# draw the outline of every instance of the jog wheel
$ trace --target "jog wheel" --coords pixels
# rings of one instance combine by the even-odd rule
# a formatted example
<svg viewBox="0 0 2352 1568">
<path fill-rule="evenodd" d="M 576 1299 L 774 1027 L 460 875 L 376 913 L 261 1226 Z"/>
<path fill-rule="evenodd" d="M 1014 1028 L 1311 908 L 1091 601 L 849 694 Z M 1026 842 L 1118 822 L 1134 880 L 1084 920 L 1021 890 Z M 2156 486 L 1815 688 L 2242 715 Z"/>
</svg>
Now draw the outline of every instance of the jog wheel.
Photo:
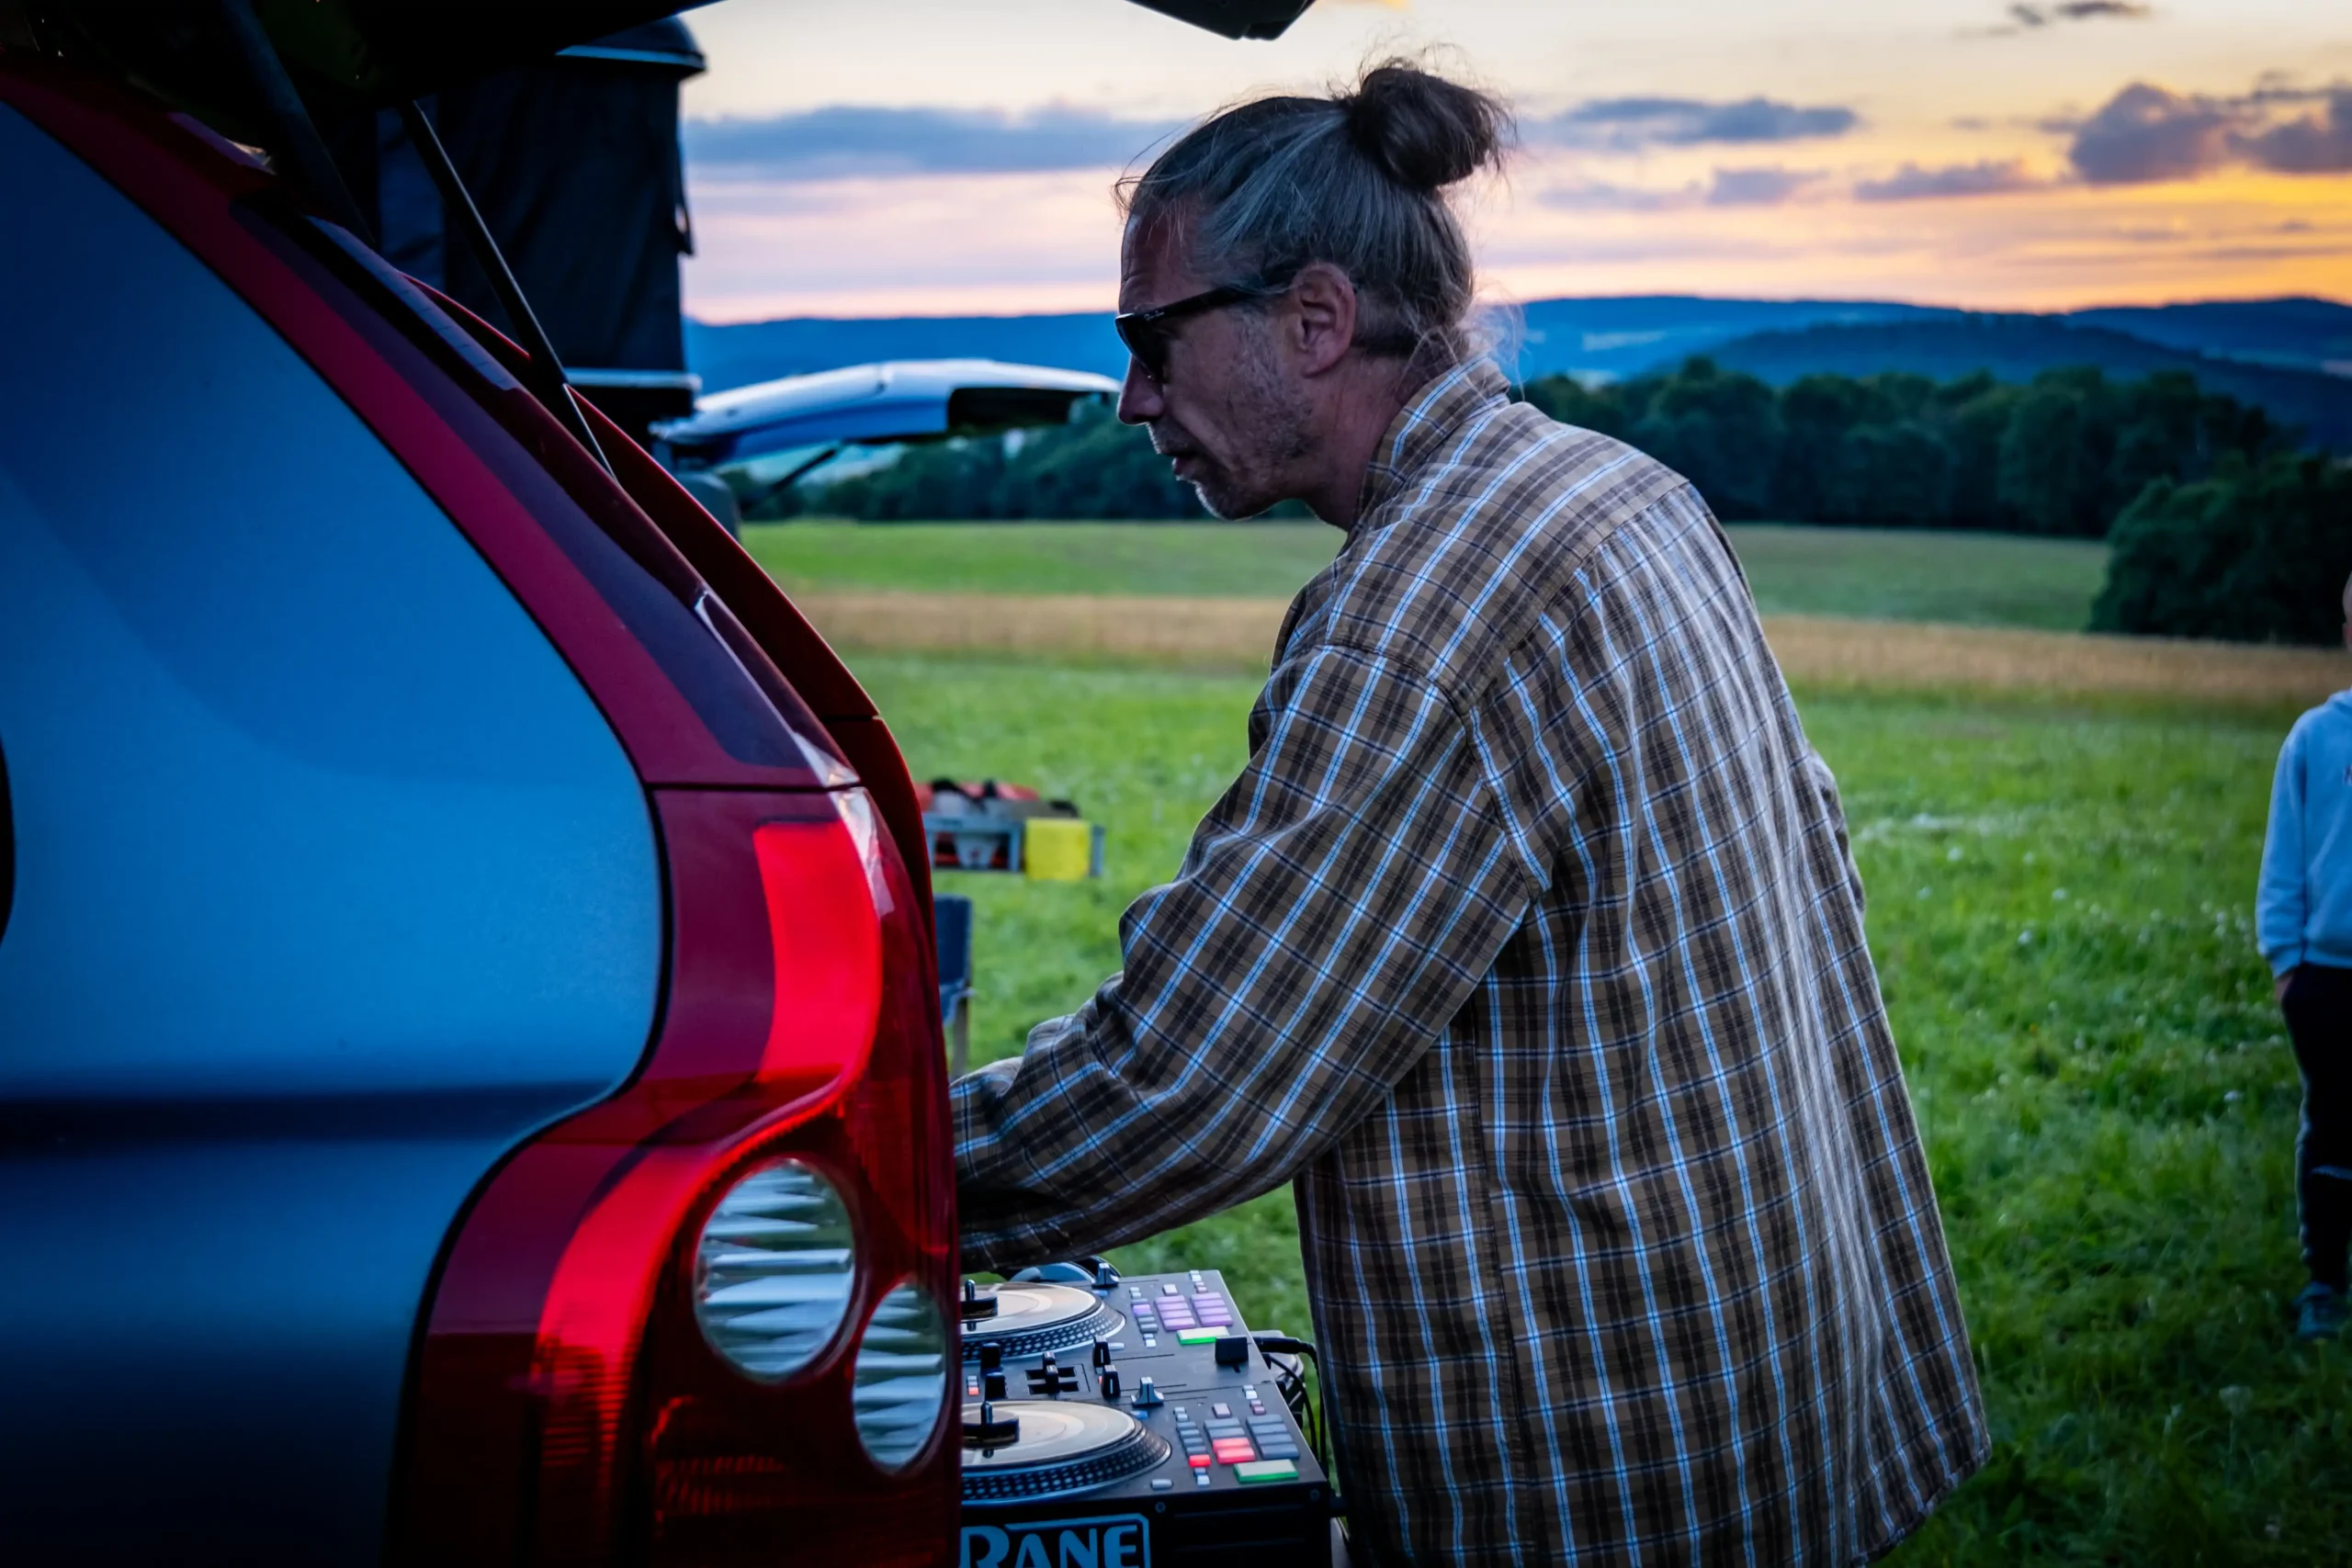
<svg viewBox="0 0 2352 1568">
<path fill-rule="evenodd" d="M 992 1288 L 994 1312 L 985 1316 L 967 1316 L 962 1325 L 963 1360 L 978 1361 L 982 1345 L 994 1344 L 1008 1359 L 1085 1348 L 1122 1328 L 1124 1321 L 1091 1291 L 1068 1285 L 1044 1282 L 1007 1282 Z"/>
<path fill-rule="evenodd" d="M 991 1403 L 984 1427 L 981 1405 L 964 1405 L 965 1445 L 962 1457 L 962 1495 L 967 1503 L 1010 1502 L 1070 1495 L 1113 1483 L 1157 1467 L 1171 1451 L 1168 1443 L 1116 1406 L 1070 1401 L 1010 1401 Z"/>
</svg>

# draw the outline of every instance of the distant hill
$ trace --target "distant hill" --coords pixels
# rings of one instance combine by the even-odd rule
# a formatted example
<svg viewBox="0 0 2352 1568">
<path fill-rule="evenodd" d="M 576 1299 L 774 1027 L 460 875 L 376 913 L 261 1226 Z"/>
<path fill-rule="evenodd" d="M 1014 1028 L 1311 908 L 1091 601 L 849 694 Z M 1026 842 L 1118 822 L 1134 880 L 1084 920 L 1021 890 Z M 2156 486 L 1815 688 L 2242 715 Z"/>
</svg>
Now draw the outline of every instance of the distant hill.
<svg viewBox="0 0 2352 1568">
<path fill-rule="evenodd" d="M 2075 317 L 1957 315 L 1939 319 L 1816 325 L 1801 330 L 1761 332 L 1718 344 L 1708 351 L 1717 362 L 1780 385 L 1815 372 L 1857 376 L 1900 370 L 1944 379 L 1983 369 L 2004 380 L 2023 381 L 2048 368 L 2094 365 L 2118 378 L 2135 378 L 2161 370 L 2188 370 L 2203 386 L 2267 409 L 2275 419 L 2301 429 L 2312 443 L 2337 450 L 2352 449 L 2352 378 L 2199 355 L 2103 326 L 2078 324 Z"/>
<path fill-rule="evenodd" d="M 987 357 L 1122 376 L 1127 360 L 1105 313 L 992 317 L 797 318 L 732 325 L 686 324 L 687 360 L 710 392 L 779 377 L 891 358 Z M 1619 377 L 1669 364 L 1736 337 L 1765 330 L 1947 316 L 1950 310 L 1885 302 L 1822 300 L 1772 301 L 1671 296 L 1541 299 L 1521 307 L 1504 327 L 1515 343 L 1519 379 L 1559 373 Z"/>
<path fill-rule="evenodd" d="M 1824 300 L 1770 301 L 1661 296 L 1544 299 L 1520 307 L 1517 343 L 1506 343 L 1506 357 L 1516 348 L 1515 379 L 1529 379 L 1554 374 L 1621 378 L 1671 365 L 1727 341 L 1760 332 L 1801 330 L 1817 325 L 1907 321 L 1952 316 L 1948 310 L 1885 302 Z"/>
<path fill-rule="evenodd" d="M 2059 364 L 2095 363 L 2123 376 L 2161 368 L 2190 368 L 2216 389 L 2259 402 L 2335 446 L 2352 446 L 2343 398 L 2352 395 L 2352 306 L 2311 298 L 2100 309 L 2052 317 L 1981 316 L 1947 309 L 1865 300 L 1767 300 L 1656 296 L 1553 299 L 1520 307 L 1512 369 L 1522 380 L 1556 373 L 1614 379 L 1671 366 L 1694 354 L 1736 352 L 1759 366 L 1786 364 L 1790 377 L 1815 368 L 1903 368 L 1938 375 L 1963 373 L 1982 363 L 2006 377 L 2023 377 Z M 710 392 L 784 376 L 890 358 L 985 357 L 1122 375 L 1126 360 L 1105 312 L 1025 316 L 802 318 L 729 325 L 686 322 L 687 359 Z M 1836 366 L 1808 356 L 1841 354 L 1849 359 Z M 1997 352 L 1998 363 L 1966 356 Z"/>
<path fill-rule="evenodd" d="M 2092 309 L 2072 313 L 2067 319 L 2084 324 L 2109 328 L 2196 355 L 2352 377 L 2352 306 L 2306 297 L 2267 300 L 2189 303 L 2159 307 Z"/>
<path fill-rule="evenodd" d="M 1105 312 L 1059 315 L 876 318 L 797 318 L 717 327 L 688 319 L 685 327 L 687 364 L 701 378 L 707 393 L 786 376 L 891 359 L 989 358 L 1120 376 L 1127 358 Z"/>
</svg>

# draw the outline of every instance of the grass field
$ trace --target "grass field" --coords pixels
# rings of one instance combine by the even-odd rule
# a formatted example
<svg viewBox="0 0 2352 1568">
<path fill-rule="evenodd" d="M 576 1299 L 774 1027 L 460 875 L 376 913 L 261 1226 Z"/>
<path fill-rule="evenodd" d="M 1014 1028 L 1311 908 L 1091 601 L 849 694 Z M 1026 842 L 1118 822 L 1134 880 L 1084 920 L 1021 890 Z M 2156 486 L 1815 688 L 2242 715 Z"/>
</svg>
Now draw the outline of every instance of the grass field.
<svg viewBox="0 0 2352 1568">
<path fill-rule="evenodd" d="M 1899 1563 L 2344 1562 L 2352 1559 L 2352 1364 L 2342 1348 L 2297 1347 L 2288 1337 L 2287 1303 L 2297 1284 L 2290 1176 L 2295 1079 L 2248 928 L 2247 908 L 2282 710 L 2169 710 L 1800 689 L 1808 728 L 1840 776 L 1871 902 L 1869 926 L 1921 1117 L 1996 1428 L 1996 1460 L 1895 1559 Z M 978 904 L 975 1057 L 1014 1054 L 1029 1024 L 1074 1006 L 1116 964 L 1115 919 L 1127 898 L 1173 870 L 1193 821 L 1242 762 L 1250 679 L 873 655 L 857 661 L 921 774 L 1006 775 L 1073 796 L 1108 827 L 1107 877 L 1094 885 L 1038 885 L 965 874 L 945 879 Z M 1125 1253 L 1131 1265 L 1177 1258 L 1226 1269 L 1253 1322 L 1303 1332 L 1306 1320 L 1287 1195 L 1280 1192 Z"/>
<path fill-rule="evenodd" d="M 1342 536 L 1321 524 L 990 524 L 869 525 L 797 523 L 746 526 L 745 545 L 779 581 L 793 591 L 895 590 L 938 592 L 1285 598 L 1332 558 Z M 1768 615 L 1815 615 L 2071 630 L 2084 627 L 2104 570 L 2105 547 L 2097 543 L 1972 534 L 1750 525 L 1730 530 L 1760 607 Z"/>
</svg>

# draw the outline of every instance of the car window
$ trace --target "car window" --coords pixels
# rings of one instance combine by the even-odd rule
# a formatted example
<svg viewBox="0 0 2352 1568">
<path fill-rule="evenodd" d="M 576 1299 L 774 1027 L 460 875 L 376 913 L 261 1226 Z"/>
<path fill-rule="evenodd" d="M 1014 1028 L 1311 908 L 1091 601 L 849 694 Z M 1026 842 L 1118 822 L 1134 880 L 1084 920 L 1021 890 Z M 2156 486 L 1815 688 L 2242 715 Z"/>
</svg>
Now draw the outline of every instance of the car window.
<svg viewBox="0 0 2352 1568">
<path fill-rule="evenodd" d="M 9 417 L 0 421 L 0 719 L 16 842 L 14 909 L 0 942 L 0 1093 L 306 1092 L 478 1083 L 615 1082 L 642 1052 L 658 988 L 662 911 L 644 792 L 609 728 L 559 655 L 445 514 L 306 363 L 210 272 L 85 166 L 14 113 L 0 108 L 0 200 L 12 237 L 0 251 L 0 321 Z"/>
</svg>

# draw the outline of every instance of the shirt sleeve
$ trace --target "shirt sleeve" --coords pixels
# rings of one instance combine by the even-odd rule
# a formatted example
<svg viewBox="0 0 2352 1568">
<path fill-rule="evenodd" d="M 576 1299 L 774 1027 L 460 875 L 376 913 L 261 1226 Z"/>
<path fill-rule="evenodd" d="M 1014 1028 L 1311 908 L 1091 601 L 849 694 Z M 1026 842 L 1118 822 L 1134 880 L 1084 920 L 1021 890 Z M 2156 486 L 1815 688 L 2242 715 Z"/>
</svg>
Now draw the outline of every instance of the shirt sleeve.
<svg viewBox="0 0 2352 1568">
<path fill-rule="evenodd" d="M 2256 932 L 2258 948 L 2275 974 L 2282 974 L 2302 963 L 2307 921 L 2307 871 L 2303 836 L 2303 795 L 2301 751 L 2307 727 L 2299 724 L 2283 744 L 2277 767 L 2256 895 Z"/>
<path fill-rule="evenodd" d="M 1525 912 L 1534 884 L 1509 843 L 1475 737 L 1434 684 L 1376 656 L 1320 646 L 1283 663 L 1271 679 L 1251 728 L 1261 738 L 1249 766 L 1198 828 L 1175 881 L 1142 895 L 1121 919 L 1122 969 L 1074 1014 L 1038 1025 L 1022 1055 L 961 1078 L 952 1089 L 965 1266 L 999 1270 L 1108 1247 L 1206 1215 L 1281 1185 L 1372 1111 L 1433 1043 L 1484 976 Z"/>
</svg>

